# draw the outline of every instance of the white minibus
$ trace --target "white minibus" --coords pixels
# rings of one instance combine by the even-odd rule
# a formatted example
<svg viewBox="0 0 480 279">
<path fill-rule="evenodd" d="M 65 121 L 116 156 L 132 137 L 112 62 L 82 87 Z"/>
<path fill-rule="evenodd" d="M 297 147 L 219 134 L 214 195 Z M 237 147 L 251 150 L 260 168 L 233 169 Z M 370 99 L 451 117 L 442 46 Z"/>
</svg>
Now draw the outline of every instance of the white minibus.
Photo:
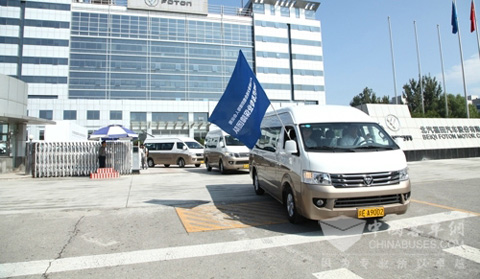
<svg viewBox="0 0 480 279">
<path fill-rule="evenodd" d="M 173 165 L 177 165 L 180 167 L 185 167 L 185 165 L 195 165 L 195 167 L 199 167 L 203 162 L 204 147 L 193 138 L 179 137 L 173 138 L 147 138 L 144 143 L 148 150 L 147 162 L 149 167 L 153 167 L 158 164 L 162 164 L 166 167 Z"/>
<path fill-rule="evenodd" d="M 242 142 L 220 129 L 216 129 L 208 132 L 205 139 L 205 149 L 204 153 L 205 163 L 208 172 L 214 168 L 218 168 L 222 175 L 230 170 L 249 170 L 249 153 L 250 151 Z"/>
<path fill-rule="evenodd" d="M 343 215 L 356 218 L 380 218 L 388 214 L 404 214 L 409 206 L 411 187 L 404 153 L 386 131 L 368 115 L 353 107 L 319 105 L 285 107 L 266 114 L 261 124 L 261 136 L 250 154 L 250 172 L 256 194 L 260 195 L 266 192 L 284 204 L 290 222 L 294 223 L 305 217 L 314 221 Z"/>
</svg>

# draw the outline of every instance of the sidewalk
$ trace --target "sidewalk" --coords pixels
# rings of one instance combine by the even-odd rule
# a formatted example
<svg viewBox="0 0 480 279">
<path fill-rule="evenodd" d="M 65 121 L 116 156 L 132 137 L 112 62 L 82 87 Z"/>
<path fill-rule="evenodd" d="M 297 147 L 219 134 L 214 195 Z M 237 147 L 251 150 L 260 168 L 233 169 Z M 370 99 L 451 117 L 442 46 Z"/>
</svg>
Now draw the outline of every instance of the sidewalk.
<svg viewBox="0 0 480 279">
<path fill-rule="evenodd" d="M 11 171 L 13 172 L 0 173 L 0 180 L 18 179 L 31 178 L 32 178 L 31 174 L 26 176 L 25 171 Z"/>
</svg>

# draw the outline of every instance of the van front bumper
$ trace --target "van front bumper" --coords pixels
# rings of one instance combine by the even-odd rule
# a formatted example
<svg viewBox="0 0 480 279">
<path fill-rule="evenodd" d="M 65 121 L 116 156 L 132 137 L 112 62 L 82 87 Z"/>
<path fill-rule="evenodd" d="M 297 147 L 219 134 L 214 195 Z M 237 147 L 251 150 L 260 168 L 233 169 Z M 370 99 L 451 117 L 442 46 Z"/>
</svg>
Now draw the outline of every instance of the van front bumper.
<svg viewBox="0 0 480 279">
<path fill-rule="evenodd" d="M 384 216 L 391 214 L 404 214 L 408 209 L 410 202 L 411 185 L 409 180 L 393 185 L 386 186 L 364 187 L 338 188 L 331 186 L 322 186 L 302 183 L 301 192 L 296 195 L 298 209 L 303 216 L 309 219 L 316 220 L 320 220 L 340 216 L 346 216 L 354 218 L 358 218 L 358 210 L 376 207 L 383 207 L 384 211 Z M 315 203 L 319 199 L 323 201 L 323 205 L 318 207 Z"/>
</svg>

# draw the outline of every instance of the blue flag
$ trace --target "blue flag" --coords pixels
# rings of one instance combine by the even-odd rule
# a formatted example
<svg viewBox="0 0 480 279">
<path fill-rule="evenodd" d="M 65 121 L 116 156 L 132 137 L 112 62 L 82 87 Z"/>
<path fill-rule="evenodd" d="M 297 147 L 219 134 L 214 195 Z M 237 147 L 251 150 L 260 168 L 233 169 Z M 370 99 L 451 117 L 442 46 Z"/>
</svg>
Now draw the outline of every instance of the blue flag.
<svg viewBox="0 0 480 279">
<path fill-rule="evenodd" d="M 226 89 L 209 118 L 209 121 L 217 125 L 223 130 L 243 143 L 250 149 L 254 147 L 261 134 L 260 127 L 261 122 L 270 103 L 270 102 L 264 91 L 247 62 L 241 50 L 240 50 L 236 65 Z"/>
<path fill-rule="evenodd" d="M 455 34 L 458 32 L 458 27 L 457 14 L 455 4 L 456 3 L 452 2 L 452 16 L 451 21 L 452 29 L 452 33 Z"/>
</svg>

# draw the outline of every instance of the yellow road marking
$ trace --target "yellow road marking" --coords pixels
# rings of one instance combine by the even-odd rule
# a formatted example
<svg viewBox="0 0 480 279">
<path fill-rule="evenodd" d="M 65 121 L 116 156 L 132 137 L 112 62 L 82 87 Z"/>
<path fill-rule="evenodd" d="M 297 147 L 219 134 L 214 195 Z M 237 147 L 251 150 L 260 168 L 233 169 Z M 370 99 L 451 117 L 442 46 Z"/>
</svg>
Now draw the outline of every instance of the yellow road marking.
<svg viewBox="0 0 480 279">
<path fill-rule="evenodd" d="M 184 227 L 187 232 L 195 232 L 241 228 L 264 225 L 284 223 L 288 222 L 283 208 L 281 204 L 275 201 L 269 202 L 257 202 L 233 204 L 211 205 L 204 205 L 191 208 L 176 208 L 176 211 Z"/>
<path fill-rule="evenodd" d="M 462 209 L 452 207 L 438 204 L 433 203 L 424 201 L 416 200 L 413 199 L 410 201 L 422 204 L 424 204 L 428 205 L 445 209 L 462 212 L 472 214 L 478 216 L 480 216 L 480 213 L 470 211 Z"/>
</svg>

